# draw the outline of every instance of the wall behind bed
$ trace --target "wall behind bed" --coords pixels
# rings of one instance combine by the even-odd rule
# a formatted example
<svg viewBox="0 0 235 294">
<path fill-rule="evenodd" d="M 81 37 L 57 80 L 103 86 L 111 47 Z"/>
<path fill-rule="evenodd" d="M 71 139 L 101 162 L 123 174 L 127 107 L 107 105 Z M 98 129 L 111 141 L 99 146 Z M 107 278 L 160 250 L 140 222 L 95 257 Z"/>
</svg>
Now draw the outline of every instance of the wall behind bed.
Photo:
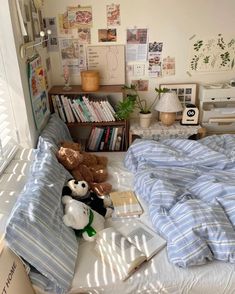
<svg viewBox="0 0 235 294">
<path fill-rule="evenodd" d="M 147 75 L 136 78 L 149 79 L 149 91 L 144 95 L 149 97 L 153 96 L 154 88 L 162 83 L 183 83 L 187 82 L 192 83 L 206 83 L 227 81 L 235 78 L 235 70 L 219 72 L 195 73 L 190 76 L 187 72 L 190 66 L 190 38 L 195 35 L 194 40 L 198 38 L 204 39 L 211 38 L 216 38 L 220 32 L 224 38 L 233 38 L 235 35 L 234 29 L 235 25 L 235 19 L 234 15 L 235 7 L 235 0 L 196 0 L 137 0 L 133 1 L 129 0 L 110 1 L 100 0 L 75 1 L 61 0 L 44 0 L 44 15 L 47 17 L 57 17 L 58 23 L 58 14 L 65 12 L 67 6 L 92 6 L 93 18 L 93 26 L 91 29 L 91 43 L 103 45 L 106 44 L 126 44 L 126 28 L 149 28 L 149 42 L 163 42 L 162 58 L 169 56 L 175 57 L 176 69 L 175 75 L 166 77 L 157 77 L 152 78 Z M 117 27 L 117 43 L 98 43 L 98 29 L 103 29 L 107 28 L 106 17 L 106 5 L 111 3 L 120 4 L 121 18 L 121 25 Z M 50 52 L 52 70 L 52 84 L 63 84 L 62 69 L 59 52 Z M 72 84 L 80 84 L 80 76 L 75 74 L 72 78 Z M 136 77 L 127 75 L 125 79 L 129 82 Z"/>
</svg>

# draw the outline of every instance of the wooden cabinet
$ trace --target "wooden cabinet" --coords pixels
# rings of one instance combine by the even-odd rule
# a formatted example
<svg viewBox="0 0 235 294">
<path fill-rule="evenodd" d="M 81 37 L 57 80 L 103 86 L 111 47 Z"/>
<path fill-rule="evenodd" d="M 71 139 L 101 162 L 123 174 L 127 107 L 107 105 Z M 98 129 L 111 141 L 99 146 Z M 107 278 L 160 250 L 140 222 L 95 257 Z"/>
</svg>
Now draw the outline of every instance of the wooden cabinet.
<svg viewBox="0 0 235 294">
<path fill-rule="evenodd" d="M 92 122 L 94 121 L 78 122 L 79 121 L 73 122 L 66 122 L 74 141 L 78 141 L 78 137 L 74 135 L 79 128 L 79 132 L 88 133 L 87 137 L 85 139 L 85 148 L 87 151 L 87 144 L 88 138 L 91 133 L 92 128 L 96 127 L 99 128 L 106 128 L 115 129 L 119 127 L 123 127 L 123 139 L 124 141 L 119 150 L 93 150 L 96 151 L 123 151 L 127 150 L 129 141 L 129 120 L 117 120 L 113 121 L 100 121 Z M 110 96 L 107 100 L 111 99 L 112 95 L 118 95 L 123 99 L 122 85 L 116 85 L 100 86 L 99 90 L 95 92 L 84 92 L 79 84 L 75 86 L 71 86 L 71 88 L 69 91 L 65 91 L 63 86 L 54 86 L 48 91 L 50 108 L 51 113 L 55 112 L 54 111 L 53 102 L 52 100 L 53 96 L 64 96 L 71 100 L 73 100 L 80 96 L 85 94 L 87 96 L 99 100 L 101 95 L 106 96 Z"/>
</svg>

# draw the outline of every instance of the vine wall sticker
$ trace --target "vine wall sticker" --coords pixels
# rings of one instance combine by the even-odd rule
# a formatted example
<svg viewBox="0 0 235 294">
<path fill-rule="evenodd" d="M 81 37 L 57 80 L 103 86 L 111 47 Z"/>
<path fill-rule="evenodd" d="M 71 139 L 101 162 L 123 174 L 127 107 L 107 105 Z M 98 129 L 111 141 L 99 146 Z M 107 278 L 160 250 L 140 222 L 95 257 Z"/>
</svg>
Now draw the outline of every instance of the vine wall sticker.
<svg viewBox="0 0 235 294">
<path fill-rule="evenodd" d="M 232 38 L 226 41 L 222 34 L 218 34 L 217 38 L 205 39 L 192 40 L 191 52 L 190 63 L 190 67 L 191 71 L 224 71 L 224 70 L 228 71 L 233 69 L 235 64 L 235 38 Z"/>
</svg>

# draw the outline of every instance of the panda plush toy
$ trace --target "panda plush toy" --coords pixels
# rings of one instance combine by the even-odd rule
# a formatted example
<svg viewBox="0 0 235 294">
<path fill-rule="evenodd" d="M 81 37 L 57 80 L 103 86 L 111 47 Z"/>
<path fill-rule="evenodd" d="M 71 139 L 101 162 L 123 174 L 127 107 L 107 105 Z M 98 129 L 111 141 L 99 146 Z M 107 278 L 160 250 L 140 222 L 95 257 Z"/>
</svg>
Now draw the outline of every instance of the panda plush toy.
<svg viewBox="0 0 235 294">
<path fill-rule="evenodd" d="M 90 190 L 89 189 L 88 183 L 85 181 L 78 181 L 74 179 L 70 179 L 67 183 L 63 188 L 62 192 L 62 196 L 70 196 L 74 199 L 75 199 L 84 203 L 97 212 L 106 218 L 110 217 L 112 215 L 113 209 L 110 207 L 112 203 L 110 198 L 98 196 L 96 193 Z"/>
</svg>

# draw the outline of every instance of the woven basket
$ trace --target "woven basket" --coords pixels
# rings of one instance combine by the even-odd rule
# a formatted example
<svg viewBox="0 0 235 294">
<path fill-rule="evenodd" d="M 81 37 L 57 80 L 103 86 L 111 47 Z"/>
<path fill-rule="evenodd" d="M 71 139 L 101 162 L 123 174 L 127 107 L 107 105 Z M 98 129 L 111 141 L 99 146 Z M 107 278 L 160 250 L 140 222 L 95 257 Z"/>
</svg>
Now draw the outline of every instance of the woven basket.
<svg viewBox="0 0 235 294">
<path fill-rule="evenodd" d="M 97 91 L 99 88 L 99 73 L 98 71 L 88 70 L 86 71 L 81 71 L 81 82 L 82 90 L 85 91 Z"/>
</svg>

